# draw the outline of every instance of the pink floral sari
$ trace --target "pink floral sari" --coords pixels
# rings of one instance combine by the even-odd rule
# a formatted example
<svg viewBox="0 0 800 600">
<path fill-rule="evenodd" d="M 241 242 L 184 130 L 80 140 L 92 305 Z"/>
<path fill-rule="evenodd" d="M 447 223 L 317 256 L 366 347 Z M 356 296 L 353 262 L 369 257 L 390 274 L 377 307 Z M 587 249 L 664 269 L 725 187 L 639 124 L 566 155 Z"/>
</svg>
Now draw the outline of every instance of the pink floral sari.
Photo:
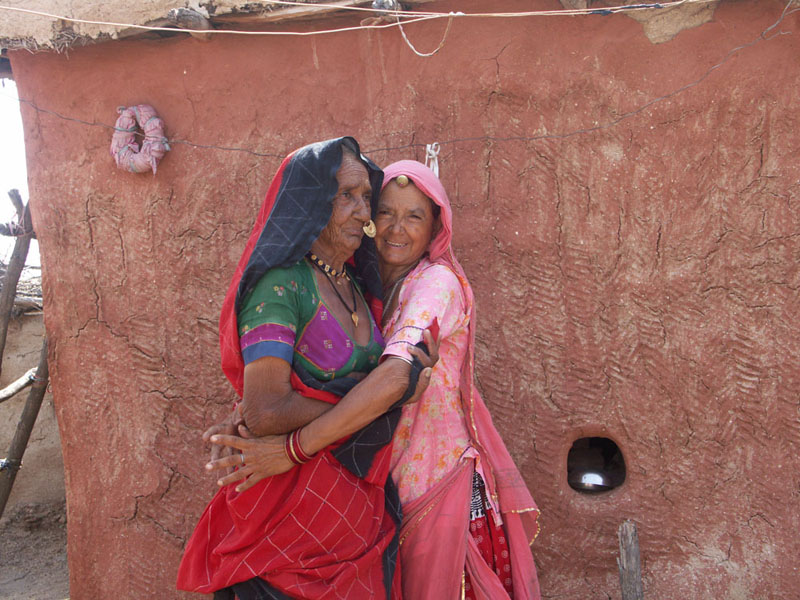
<svg viewBox="0 0 800 600">
<path fill-rule="evenodd" d="M 537 599 L 541 596 L 530 546 L 538 533 L 538 510 L 527 487 L 494 426 L 489 413 L 474 384 L 474 300 L 472 290 L 451 248 L 452 216 L 449 200 L 438 178 L 426 166 L 414 161 L 400 161 L 385 168 L 384 186 L 402 173 L 441 208 L 442 229 L 429 246 L 429 253 L 407 277 L 400 291 L 398 306 L 384 330 L 387 344 L 384 354 L 409 358 L 407 348 L 421 339 L 422 331 L 438 318 L 440 328 L 440 360 L 433 372 L 430 386 L 418 403 L 405 407 L 393 441 L 392 476 L 398 486 L 403 509 L 400 545 L 404 597 L 416 600 L 461 599 L 466 571 L 471 585 L 470 597 L 495 600 L 509 597 L 501 579 L 484 560 L 469 530 L 473 472 L 477 471 L 485 482 L 487 499 L 496 525 L 502 525 L 509 549 L 514 599 Z"/>
</svg>

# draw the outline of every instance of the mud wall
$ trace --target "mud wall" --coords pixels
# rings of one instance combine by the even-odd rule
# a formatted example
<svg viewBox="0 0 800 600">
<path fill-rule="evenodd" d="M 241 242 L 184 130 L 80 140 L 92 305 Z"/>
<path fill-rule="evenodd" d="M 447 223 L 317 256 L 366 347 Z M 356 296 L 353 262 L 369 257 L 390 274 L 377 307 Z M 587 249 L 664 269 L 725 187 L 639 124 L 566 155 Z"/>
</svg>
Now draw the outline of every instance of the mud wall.
<svg viewBox="0 0 800 600">
<path fill-rule="evenodd" d="M 796 569 L 800 449 L 799 242 L 800 23 L 797 12 L 760 38 L 782 13 L 782 2 L 742 1 L 720 3 L 711 21 L 654 46 L 636 21 L 623 16 L 455 21 L 441 52 L 427 60 L 413 55 L 396 30 L 294 38 L 218 37 L 206 44 L 184 36 L 77 48 L 64 55 L 10 53 L 23 104 L 34 220 L 41 246 L 52 377 L 66 467 L 72 597 L 146 597 L 171 591 L 181 549 L 214 486 L 201 469 L 204 453 L 198 432 L 227 411 L 232 395 L 219 370 L 215 323 L 225 288 L 279 157 L 305 142 L 352 133 L 379 163 L 424 155 L 424 143 L 440 141 L 442 178 L 454 202 L 457 252 L 475 287 L 478 307 L 478 380 L 496 422 L 541 508 L 543 530 L 533 547 L 545 598 L 619 598 L 616 529 L 628 517 L 638 523 L 648 597 L 783 597 L 800 585 Z M 166 121 L 173 146 L 155 176 L 119 172 L 108 155 L 111 129 L 85 123 L 113 124 L 117 105 L 151 102 Z M 605 495 L 589 497 L 571 491 L 566 482 L 567 451 L 583 435 L 605 435 L 620 444 L 628 466 L 626 484 Z M 408 36 L 422 51 L 437 47 L 446 24 L 433 22 L 407 27 Z M 525 9 L 528 3 L 502 2 L 504 10 Z M 499 10 L 498 3 L 474 4 L 473 10 Z M 324 27 L 356 22 L 327 20 Z"/>
</svg>

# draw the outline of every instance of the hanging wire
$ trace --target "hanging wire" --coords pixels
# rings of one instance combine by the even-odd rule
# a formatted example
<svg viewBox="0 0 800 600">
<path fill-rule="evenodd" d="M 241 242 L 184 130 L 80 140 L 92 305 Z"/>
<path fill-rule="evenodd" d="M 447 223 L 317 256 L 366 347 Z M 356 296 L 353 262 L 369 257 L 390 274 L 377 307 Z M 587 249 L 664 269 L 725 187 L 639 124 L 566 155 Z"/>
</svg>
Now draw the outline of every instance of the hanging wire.
<svg viewBox="0 0 800 600">
<path fill-rule="evenodd" d="M 763 31 L 752 41 L 735 47 L 728 51 L 721 61 L 711 67 L 697 79 L 666 94 L 650 100 L 638 107 L 622 114 L 618 117 L 603 124 L 561 133 L 548 133 L 529 136 L 520 135 L 514 136 L 495 136 L 487 135 L 462 137 L 439 141 L 438 144 L 442 146 L 460 143 L 475 142 L 530 142 L 544 140 L 561 140 L 612 128 L 621 122 L 641 113 L 652 106 L 677 95 L 700 84 L 716 70 L 725 64 L 733 55 L 762 41 L 768 41 L 782 35 L 790 35 L 792 32 L 778 31 L 768 35 L 773 30 L 778 27 L 787 16 L 800 11 L 800 7 L 788 10 L 795 0 L 789 0 L 778 20 Z M 262 152 L 246 148 L 196 143 L 189 140 L 170 138 L 169 143 L 189 146 L 194 148 L 246 153 L 255 156 L 283 159 L 286 153 L 274 153 Z M 89 126 L 98 127 L 114 130 L 114 126 L 102 122 L 90 121 L 61 114 L 55 111 L 40 107 L 30 100 L 22 98 L 13 98 L 29 106 L 38 112 L 46 114 L 65 120 Z M 375 154 L 415 148 L 424 148 L 427 144 L 411 142 L 407 144 L 365 149 L 364 153 Z"/>
<path fill-rule="evenodd" d="M 75 18 L 25 8 L 0 5 L 0 10 L 4 10 L 34 15 L 72 23 L 115 27 L 121 29 L 136 29 L 144 31 L 183 33 L 258 36 L 297 36 L 301 37 L 363 30 L 392 28 L 398 26 L 398 22 L 383 24 L 362 25 L 323 30 L 307 31 L 255 31 L 220 29 L 199 30 L 170 27 L 152 26 L 136 24 Z M 407 24 L 436 19 L 449 16 L 436 14 L 431 16 L 414 17 L 406 21 Z"/>
<path fill-rule="evenodd" d="M 431 57 L 440 51 L 444 45 L 453 22 L 453 17 L 458 15 L 458 13 L 450 13 L 447 25 L 442 38 L 438 46 L 430 52 L 426 53 L 422 53 L 416 49 L 416 48 L 409 39 L 400 21 L 398 21 L 398 26 L 404 40 L 411 50 L 417 55 L 421 57 Z"/>
<path fill-rule="evenodd" d="M 405 24 L 434 19 L 446 18 L 451 20 L 455 17 L 464 18 L 512 18 L 558 16 L 607 15 L 647 10 L 671 8 L 685 4 L 708 4 L 719 0 L 675 0 L 667 2 L 634 4 L 592 9 L 568 9 L 536 11 L 475 13 L 453 12 L 445 13 L 425 11 L 398 11 L 388 13 L 400 19 L 406 19 Z M 23 13 L 71 23 L 86 24 L 147 31 L 181 32 L 207 34 L 262 36 L 308 36 L 368 29 L 384 29 L 398 26 L 400 21 L 383 24 L 367 24 L 350 27 L 303 32 L 293 31 L 251 31 L 220 29 L 196 30 L 144 25 L 129 23 L 76 18 L 27 8 L 0 5 L 0 10 Z M 321 4 L 283 0 L 261 0 L 266 4 L 286 6 L 298 6 L 340 10 L 365 12 L 379 16 L 387 14 L 385 10 L 336 4 Z"/>
<path fill-rule="evenodd" d="M 669 99 L 700 84 L 714 72 L 726 63 L 733 55 L 762 41 L 768 41 L 782 35 L 791 35 L 791 32 L 779 31 L 767 36 L 772 30 L 778 27 L 787 16 L 800 11 L 800 7 L 789 10 L 789 7 L 797 0 L 789 0 L 778 20 L 763 31 L 753 41 L 731 48 L 719 62 L 712 66 L 698 78 L 668 93 L 650 100 L 638 107 L 622 114 L 618 117 L 603 124 L 561 133 L 548 133 L 531 136 L 474 136 L 445 140 L 438 142 L 442 146 L 452 144 L 481 141 L 492 142 L 531 142 L 545 140 L 564 140 L 575 136 L 588 134 L 612 128 L 621 122 L 639 114 L 654 105 Z M 388 152 L 413 148 L 423 148 L 425 144 L 412 142 L 406 145 L 368 149 L 364 152 L 373 154 L 381 152 Z"/>
<path fill-rule="evenodd" d="M 143 31 L 166 32 L 181 32 L 189 34 L 214 35 L 283 36 L 297 36 L 301 37 L 364 30 L 386 29 L 394 27 L 398 27 L 407 46 L 418 56 L 425 58 L 432 57 L 442 49 L 452 26 L 453 19 L 457 17 L 488 18 L 516 18 L 550 16 L 607 15 L 646 10 L 670 8 L 685 4 L 707 4 L 719 0 L 676 0 L 668 2 L 615 6 L 598 9 L 568 9 L 518 12 L 476 13 L 453 12 L 443 13 L 428 11 L 388 11 L 378 8 L 326 3 L 311 4 L 294 0 L 262 0 L 263 3 L 275 6 L 297 6 L 346 11 L 356 11 L 390 18 L 388 23 L 362 23 L 357 26 L 311 31 L 248 31 L 225 29 L 188 29 L 169 27 L 153 26 L 69 17 L 32 9 L 0 5 L 0 10 L 12 11 L 71 23 L 96 25 L 121 29 L 135 29 Z M 426 53 L 419 51 L 409 39 L 403 25 L 447 17 L 448 21 L 442 40 L 434 50 Z"/>
</svg>

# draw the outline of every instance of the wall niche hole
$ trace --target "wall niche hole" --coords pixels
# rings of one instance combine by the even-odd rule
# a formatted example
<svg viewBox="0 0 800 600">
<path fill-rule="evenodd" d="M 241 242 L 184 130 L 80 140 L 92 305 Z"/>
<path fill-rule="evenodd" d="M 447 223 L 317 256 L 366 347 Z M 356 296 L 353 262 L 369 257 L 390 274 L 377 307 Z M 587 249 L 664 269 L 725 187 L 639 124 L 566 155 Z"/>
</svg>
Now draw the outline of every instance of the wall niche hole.
<svg viewBox="0 0 800 600">
<path fill-rule="evenodd" d="M 567 462 L 567 474 L 569 486 L 580 493 L 593 494 L 607 492 L 620 486 L 626 479 L 626 466 L 621 450 L 613 440 L 603 437 L 585 437 L 575 440 L 569 452 Z"/>
</svg>

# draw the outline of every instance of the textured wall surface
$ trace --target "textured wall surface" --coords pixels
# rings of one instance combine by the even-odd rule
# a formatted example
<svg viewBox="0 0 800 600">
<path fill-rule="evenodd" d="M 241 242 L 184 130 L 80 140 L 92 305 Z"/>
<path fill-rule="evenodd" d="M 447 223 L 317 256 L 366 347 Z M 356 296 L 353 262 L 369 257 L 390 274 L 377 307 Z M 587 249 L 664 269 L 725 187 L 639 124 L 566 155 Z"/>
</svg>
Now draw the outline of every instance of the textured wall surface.
<svg viewBox="0 0 800 600">
<path fill-rule="evenodd" d="M 760 37 L 782 14 L 781 1 L 721 2 L 711 21 L 654 46 L 637 22 L 625 16 L 457 21 L 439 55 L 425 60 L 412 54 L 396 30 L 300 38 L 217 38 L 205 44 L 182 36 L 155 41 L 120 42 L 72 50 L 68 55 L 11 53 L 23 105 L 34 219 L 41 245 L 52 376 L 66 468 L 72 598 L 170 596 L 182 547 L 214 486 L 201 469 L 205 454 L 198 432 L 227 411 L 232 395 L 218 368 L 216 321 L 225 288 L 280 154 L 312 140 L 353 133 L 378 162 L 424 155 L 420 144 L 440 140 L 442 178 L 454 201 L 457 251 L 476 291 L 478 311 L 478 380 L 498 426 L 542 509 L 542 533 L 533 546 L 545 598 L 619 598 L 616 529 L 628 517 L 638 523 L 647 596 L 660 599 L 790 597 L 797 589 L 800 409 L 800 216 L 800 12 Z M 253 150 L 256 154 L 173 143 L 156 176 L 119 172 L 108 155 L 111 129 L 59 118 L 43 109 L 91 123 L 113 124 L 117 105 L 151 102 L 165 120 L 172 140 Z M 586 497 L 566 486 L 566 458 L 572 441 L 584 435 L 607 435 L 620 445 L 628 465 L 627 483 L 606 495 Z M 424 51 L 439 44 L 444 22 L 408 26 L 408 37 Z M 520 10 L 526 3 L 503 2 L 501 7 Z"/>
</svg>

